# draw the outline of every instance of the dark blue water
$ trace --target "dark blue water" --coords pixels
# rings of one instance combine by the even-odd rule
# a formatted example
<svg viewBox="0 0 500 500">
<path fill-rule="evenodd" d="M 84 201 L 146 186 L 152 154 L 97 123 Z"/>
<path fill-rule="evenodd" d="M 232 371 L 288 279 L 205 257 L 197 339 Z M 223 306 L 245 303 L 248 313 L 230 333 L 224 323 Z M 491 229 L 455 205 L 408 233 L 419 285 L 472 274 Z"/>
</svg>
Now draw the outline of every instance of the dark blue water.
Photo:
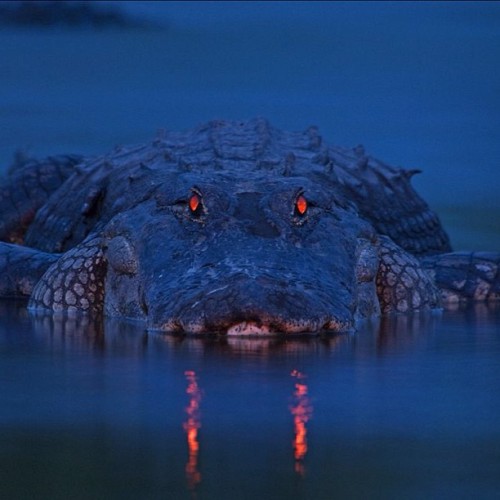
<svg viewBox="0 0 500 500">
<path fill-rule="evenodd" d="M 103 327 L 80 320 L 32 318 L 15 302 L 2 302 L 1 306 L 0 347 L 0 480 L 2 498 L 322 498 L 345 497 L 410 498 L 496 498 L 500 489 L 500 446 L 498 381 L 500 377 L 500 309 L 486 307 L 431 315 L 392 318 L 361 328 L 357 335 L 304 340 L 263 340 L 185 339 L 145 333 L 139 325 L 108 321 Z"/>
</svg>

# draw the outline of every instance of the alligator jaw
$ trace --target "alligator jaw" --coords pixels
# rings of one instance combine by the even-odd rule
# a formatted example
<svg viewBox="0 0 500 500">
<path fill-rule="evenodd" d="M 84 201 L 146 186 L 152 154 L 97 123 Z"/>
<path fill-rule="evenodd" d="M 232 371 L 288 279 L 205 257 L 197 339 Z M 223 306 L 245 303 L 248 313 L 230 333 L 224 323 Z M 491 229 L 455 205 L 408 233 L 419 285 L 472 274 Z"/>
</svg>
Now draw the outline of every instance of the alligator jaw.
<svg viewBox="0 0 500 500">
<path fill-rule="evenodd" d="M 217 325 L 207 325 L 203 320 L 186 322 L 172 319 L 165 321 L 160 324 L 149 324 L 147 330 L 153 331 L 176 334 L 198 335 L 217 334 L 233 338 L 238 337 L 275 337 L 293 335 L 302 335 L 313 336 L 322 333 L 343 333 L 351 331 L 354 325 L 347 321 L 343 321 L 333 318 L 327 320 L 311 321 L 289 321 L 285 320 L 263 321 L 248 318 L 239 320 L 231 321 L 224 324 Z"/>
</svg>

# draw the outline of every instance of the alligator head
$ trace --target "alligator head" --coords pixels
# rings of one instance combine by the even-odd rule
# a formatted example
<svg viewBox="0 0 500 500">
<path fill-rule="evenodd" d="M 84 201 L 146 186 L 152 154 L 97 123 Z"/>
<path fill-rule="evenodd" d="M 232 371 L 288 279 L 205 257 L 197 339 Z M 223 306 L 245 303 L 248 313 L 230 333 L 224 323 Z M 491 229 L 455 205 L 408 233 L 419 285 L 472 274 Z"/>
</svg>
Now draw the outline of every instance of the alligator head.
<svg viewBox="0 0 500 500">
<path fill-rule="evenodd" d="M 345 330 L 351 326 L 359 307 L 359 278 L 373 283 L 370 308 L 376 308 L 375 279 L 377 264 L 374 232 L 347 205 L 305 178 L 284 178 L 274 182 L 263 179 L 243 180 L 228 179 L 221 175 L 217 179 L 187 174 L 160 190 L 155 199 L 114 217 L 103 233 L 105 251 L 108 267 L 105 283 L 105 307 L 108 314 L 146 317 L 150 329 L 193 332 L 217 331 L 232 334 L 286 332 L 290 333 Z"/>
<path fill-rule="evenodd" d="M 150 330 L 197 333 L 214 332 L 242 335 L 350 330 L 356 318 L 380 313 L 375 284 L 378 266 L 378 239 L 371 225 L 359 217 L 354 209 L 338 195 L 306 177 L 285 177 L 270 179 L 263 176 L 227 176 L 222 172 L 208 176 L 187 172 L 181 175 L 173 175 L 159 185 L 154 196 L 117 214 L 96 234 L 64 255 L 46 274 L 33 293 L 32 306 L 48 305 L 53 309 L 98 309 L 102 306 L 107 315 L 143 319 Z"/>
</svg>

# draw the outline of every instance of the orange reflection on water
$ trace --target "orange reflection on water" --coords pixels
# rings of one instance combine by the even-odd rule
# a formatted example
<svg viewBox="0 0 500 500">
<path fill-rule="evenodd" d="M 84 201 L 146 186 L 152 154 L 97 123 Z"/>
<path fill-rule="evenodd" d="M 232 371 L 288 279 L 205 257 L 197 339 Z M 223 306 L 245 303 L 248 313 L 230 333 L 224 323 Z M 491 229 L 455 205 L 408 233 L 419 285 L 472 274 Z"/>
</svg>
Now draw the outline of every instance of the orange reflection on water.
<svg viewBox="0 0 500 500">
<path fill-rule="evenodd" d="M 199 410 L 200 404 L 202 397 L 202 393 L 197 383 L 196 374 L 194 371 L 184 371 L 188 384 L 186 391 L 189 396 L 189 403 L 185 410 L 188 417 L 184 423 L 183 427 L 187 434 L 188 454 L 188 460 L 185 469 L 189 488 L 194 489 L 201 481 L 201 475 L 198 469 L 198 457 L 199 451 L 198 430 L 201 426 Z"/>
<path fill-rule="evenodd" d="M 305 473 L 304 460 L 308 450 L 307 437 L 307 423 L 311 417 L 313 408 L 308 395 L 308 388 L 304 380 L 306 376 L 297 370 L 293 370 L 290 375 L 296 379 L 295 386 L 295 390 L 293 396 L 293 403 L 290 409 L 294 419 L 294 432 L 295 436 L 293 441 L 295 464 L 295 471 L 302 476 Z"/>
</svg>

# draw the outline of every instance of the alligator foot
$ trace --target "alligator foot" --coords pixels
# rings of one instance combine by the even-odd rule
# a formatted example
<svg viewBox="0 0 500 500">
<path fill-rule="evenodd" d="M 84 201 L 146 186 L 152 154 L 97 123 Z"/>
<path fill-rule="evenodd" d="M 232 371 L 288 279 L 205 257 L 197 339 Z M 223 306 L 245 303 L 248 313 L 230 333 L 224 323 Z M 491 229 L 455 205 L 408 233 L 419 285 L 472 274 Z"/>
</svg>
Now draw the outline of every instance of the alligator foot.
<svg viewBox="0 0 500 500">
<path fill-rule="evenodd" d="M 54 311 L 83 312 L 98 313 L 102 311 L 104 300 L 104 281 L 106 270 L 106 263 L 103 257 L 101 245 L 101 238 L 91 237 L 86 240 L 66 253 L 52 265 L 48 269 L 41 278 L 34 289 L 28 307 L 33 310 L 40 309 L 50 309 Z"/>
<path fill-rule="evenodd" d="M 403 313 L 421 310 L 428 310 L 439 306 L 439 292 L 430 276 L 423 268 L 420 261 L 397 245 L 388 237 L 380 236 L 380 261 L 377 276 L 377 293 L 382 313 L 398 312 Z"/>
</svg>

